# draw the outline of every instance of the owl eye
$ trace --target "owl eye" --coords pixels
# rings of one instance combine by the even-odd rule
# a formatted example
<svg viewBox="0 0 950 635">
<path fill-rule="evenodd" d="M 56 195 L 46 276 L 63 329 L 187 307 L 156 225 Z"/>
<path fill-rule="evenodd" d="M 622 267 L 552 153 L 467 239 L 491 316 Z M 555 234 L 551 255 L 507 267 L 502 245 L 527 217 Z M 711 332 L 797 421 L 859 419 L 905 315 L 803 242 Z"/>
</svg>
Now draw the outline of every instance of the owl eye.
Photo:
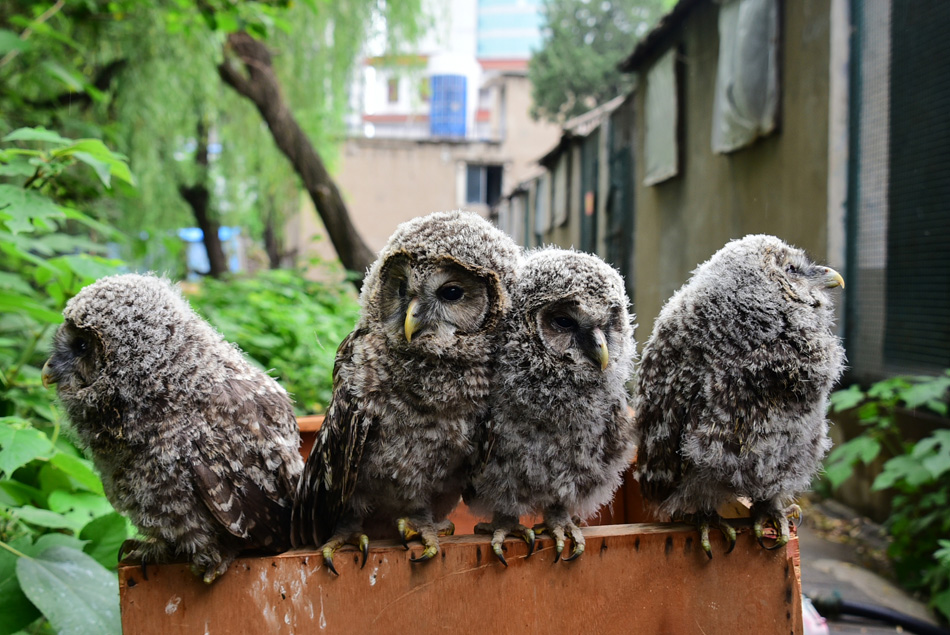
<svg viewBox="0 0 950 635">
<path fill-rule="evenodd" d="M 563 330 L 567 330 L 572 331 L 577 329 L 578 325 L 577 321 L 568 316 L 562 315 L 553 317 L 552 321 L 555 326 Z"/>
<path fill-rule="evenodd" d="M 399 284 L 398 291 L 399 296 L 402 298 L 406 297 L 407 291 L 407 282 L 405 279 L 401 279 Z"/>
<path fill-rule="evenodd" d="M 438 297 L 445 302 L 455 302 L 461 299 L 464 295 L 464 290 L 459 286 L 453 284 L 449 284 L 440 288 L 437 293 Z"/>
<path fill-rule="evenodd" d="M 89 347 L 89 343 L 85 338 L 81 337 L 76 337 L 71 342 L 70 346 L 75 355 L 81 355 L 86 353 Z"/>
<path fill-rule="evenodd" d="M 786 272 L 790 274 L 797 275 L 800 273 L 800 269 L 796 266 L 792 264 L 788 264 L 785 269 Z"/>
</svg>

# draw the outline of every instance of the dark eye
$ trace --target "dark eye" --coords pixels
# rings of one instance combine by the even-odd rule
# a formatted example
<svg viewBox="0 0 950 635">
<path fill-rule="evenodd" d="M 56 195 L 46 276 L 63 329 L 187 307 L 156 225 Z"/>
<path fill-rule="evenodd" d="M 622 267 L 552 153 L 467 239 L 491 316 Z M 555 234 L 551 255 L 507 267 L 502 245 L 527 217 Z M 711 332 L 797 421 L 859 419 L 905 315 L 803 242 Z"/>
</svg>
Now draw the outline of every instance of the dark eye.
<svg viewBox="0 0 950 635">
<path fill-rule="evenodd" d="M 81 337 L 76 337 L 71 342 L 70 346 L 75 355 L 82 355 L 87 351 L 89 347 L 89 343 L 85 338 Z"/>
<path fill-rule="evenodd" d="M 464 295 L 464 291 L 460 286 L 450 284 L 442 287 L 438 290 L 437 294 L 440 299 L 446 302 L 455 302 L 461 299 Z"/>
<path fill-rule="evenodd" d="M 785 269 L 787 273 L 796 275 L 800 273 L 800 271 L 798 267 L 792 264 L 788 264 Z"/>
<path fill-rule="evenodd" d="M 399 284 L 398 293 L 400 297 L 405 298 L 407 291 L 407 282 L 405 279 L 401 279 Z"/>
<path fill-rule="evenodd" d="M 557 315 L 552 320 L 553 324 L 559 328 L 565 330 L 574 330 L 578 327 L 578 323 L 573 318 L 563 315 Z"/>
</svg>

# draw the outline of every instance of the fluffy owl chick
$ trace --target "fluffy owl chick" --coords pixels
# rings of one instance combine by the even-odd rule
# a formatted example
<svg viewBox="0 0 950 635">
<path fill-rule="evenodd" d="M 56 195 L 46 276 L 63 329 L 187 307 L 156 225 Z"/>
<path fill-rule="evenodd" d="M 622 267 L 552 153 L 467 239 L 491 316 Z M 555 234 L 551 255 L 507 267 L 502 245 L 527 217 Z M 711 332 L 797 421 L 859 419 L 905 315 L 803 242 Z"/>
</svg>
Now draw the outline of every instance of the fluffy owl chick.
<svg viewBox="0 0 950 635">
<path fill-rule="evenodd" d="M 521 255 L 511 239 L 474 213 L 440 212 L 400 224 L 369 270 L 361 294 L 361 315 L 355 329 L 338 348 L 333 375 L 333 393 L 327 415 L 304 470 L 294 508 L 294 544 L 320 544 L 325 564 L 334 574 L 333 554 L 345 543 L 358 545 L 366 563 L 369 535 L 396 528 L 404 541 L 419 536 L 425 549 L 416 561 L 431 559 L 438 551 L 438 536 L 454 530 L 445 518 L 458 502 L 469 470 L 477 424 L 486 417 L 499 328 L 509 306 L 509 293 Z"/>
<path fill-rule="evenodd" d="M 773 549 L 789 541 L 788 514 L 798 509 L 788 507 L 798 493 L 807 489 L 830 445 L 825 415 L 828 393 L 843 371 L 844 351 L 833 331 L 833 309 L 829 289 L 844 285 L 839 273 L 810 261 L 802 251 L 768 235 L 751 235 L 729 243 L 694 271 L 692 277 L 665 305 L 644 348 L 636 383 L 635 406 L 640 443 L 638 476 L 644 497 L 675 518 L 694 518 L 700 529 L 702 547 L 711 558 L 708 534 L 710 522 L 720 526 L 732 549 L 736 534 L 715 512 L 722 504 L 741 496 L 753 500 L 754 531 L 761 544 L 764 525 L 773 524 L 779 535 Z"/>
<path fill-rule="evenodd" d="M 104 278 L 80 291 L 64 308 L 64 323 L 55 335 L 52 354 L 43 371 L 44 383 L 54 383 L 81 445 L 89 452 L 104 482 L 106 495 L 117 510 L 127 514 L 144 537 L 131 554 L 144 562 L 160 562 L 182 557 L 192 560 L 192 569 L 208 583 L 224 572 L 241 549 L 263 549 L 274 552 L 288 549 L 292 498 L 303 463 L 298 450 L 300 439 L 290 399 L 274 379 L 251 366 L 238 349 L 227 342 L 192 310 L 170 281 L 150 275 L 129 274 Z"/>
<path fill-rule="evenodd" d="M 522 515 L 544 513 L 543 530 L 554 537 L 557 562 L 568 537 L 574 542 L 570 561 L 583 553 L 585 540 L 572 517 L 588 518 L 612 498 L 633 455 L 633 424 L 629 415 L 625 384 L 631 376 L 635 353 L 632 319 L 623 282 L 616 270 L 595 256 L 551 247 L 530 253 L 518 277 L 492 392 L 493 408 L 482 465 L 476 469 L 466 501 L 475 513 L 492 517 L 491 523 L 479 525 L 476 530 L 493 534 L 492 550 L 505 565 L 501 544 L 507 534 L 521 536 L 533 547 L 533 533 L 518 522 Z"/>
</svg>

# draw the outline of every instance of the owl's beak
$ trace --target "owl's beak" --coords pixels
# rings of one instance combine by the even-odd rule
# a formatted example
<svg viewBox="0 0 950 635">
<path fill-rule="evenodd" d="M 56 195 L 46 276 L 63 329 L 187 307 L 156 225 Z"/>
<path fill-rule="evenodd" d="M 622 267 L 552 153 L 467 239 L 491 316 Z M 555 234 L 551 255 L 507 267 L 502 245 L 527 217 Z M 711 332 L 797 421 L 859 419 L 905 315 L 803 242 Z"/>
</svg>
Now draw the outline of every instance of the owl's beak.
<svg viewBox="0 0 950 635">
<path fill-rule="evenodd" d="M 593 332 L 596 354 L 593 356 L 595 363 L 599 363 L 602 371 L 606 369 L 609 361 L 609 356 L 607 344 L 605 336 L 600 328 L 595 328 Z"/>
<path fill-rule="evenodd" d="M 50 367 L 50 362 L 51 361 L 47 360 L 42 370 L 41 374 L 41 378 L 44 388 L 48 389 L 51 385 L 57 383 L 53 376 L 52 371 Z"/>
<path fill-rule="evenodd" d="M 404 325 L 405 334 L 407 342 L 411 342 L 412 336 L 418 329 L 420 323 L 416 315 L 416 310 L 419 301 L 418 298 L 413 298 L 410 303 L 407 309 Z"/>
<path fill-rule="evenodd" d="M 846 286 L 842 276 L 836 271 L 828 267 L 824 267 L 824 272 L 822 279 L 825 288 L 841 287 L 842 289 Z"/>
</svg>

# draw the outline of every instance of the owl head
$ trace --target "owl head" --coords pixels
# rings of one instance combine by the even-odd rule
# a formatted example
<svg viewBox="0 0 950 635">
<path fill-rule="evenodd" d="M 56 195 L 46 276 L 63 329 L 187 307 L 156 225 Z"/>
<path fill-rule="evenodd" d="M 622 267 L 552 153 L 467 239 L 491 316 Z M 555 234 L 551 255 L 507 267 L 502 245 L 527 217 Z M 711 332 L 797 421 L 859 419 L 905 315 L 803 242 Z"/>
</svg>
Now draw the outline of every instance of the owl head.
<svg viewBox="0 0 950 635">
<path fill-rule="evenodd" d="M 44 367 L 43 383 L 55 383 L 60 398 L 73 415 L 78 414 L 74 409 L 105 410 L 119 404 L 150 403 L 152 407 L 159 407 L 162 395 L 186 385 L 199 363 L 195 343 L 221 342 L 221 337 L 193 311 L 176 287 L 168 280 L 151 275 L 126 274 L 103 278 L 83 289 L 69 301 L 63 313 L 64 320 L 54 337 L 51 356 Z"/>
<path fill-rule="evenodd" d="M 729 242 L 706 262 L 699 266 L 694 273 L 697 285 L 721 297 L 733 298 L 736 304 L 746 308 L 757 307 L 771 315 L 794 315 L 798 313 L 813 314 L 816 310 L 829 314 L 832 307 L 829 289 L 845 286 L 841 275 L 833 269 L 812 262 L 802 250 L 789 245 L 774 236 L 766 235 L 749 235 Z"/>
<path fill-rule="evenodd" d="M 532 359 L 543 367 L 543 372 L 552 376 L 567 375 L 599 381 L 605 373 L 627 377 L 633 364 L 634 353 L 632 316 L 628 309 L 629 302 L 622 277 L 615 269 L 596 256 L 584 253 L 556 248 L 544 248 L 527 254 L 513 298 L 512 328 L 517 329 L 521 335 L 509 340 L 509 346 L 534 348 Z"/>
<path fill-rule="evenodd" d="M 510 289 L 514 282 L 521 252 L 508 236 L 474 213 L 454 211 L 430 214 L 399 225 L 368 272 L 361 295 L 362 323 L 381 326 L 388 343 L 394 350 L 448 356 L 465 351 L 458 345 L 472 337 L 494 332 L 510 306 Z"/>
</svg>

